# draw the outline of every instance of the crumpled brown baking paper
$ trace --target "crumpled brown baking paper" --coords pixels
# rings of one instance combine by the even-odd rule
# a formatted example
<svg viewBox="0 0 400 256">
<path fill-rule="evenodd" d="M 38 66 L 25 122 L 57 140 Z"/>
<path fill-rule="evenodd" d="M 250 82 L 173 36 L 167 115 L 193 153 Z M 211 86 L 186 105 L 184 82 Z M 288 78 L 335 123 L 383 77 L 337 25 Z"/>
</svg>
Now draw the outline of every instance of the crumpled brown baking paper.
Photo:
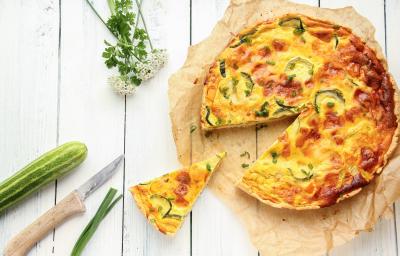
<svg viewBox="0 0 400 256">
<path fill-rule="evenodd" d="M 254 127 L 227 129 L 205 133 L 201 131 L 199 121 L 203 82 L 208 69 L 217 56 L 226 46 L 231 37 L 245 27 L 259 21 L 289 13 L 300 13 L 349 27 L 382 57 L 382 52 L 374 37 L 374 28 L 368 20 L 356 13 L 353 8 L 333 9 L 324 9 L 278 0 L 232 0 L 222 20 L 217 24 L 209 37 L 197 45 L 190 47 L 187 59 L 183 67 L 170 78 L 169 83 L 170 114 L 173 127 L 173 132 L 179 159 L 184 166 L 226 149 L 229 154 L 218 171 L 214 175 L 209 185 L 213 192 L 236 212 L 247 229 L 253 243 L 262 255 L 320 255 L 354 238 L 360 231 L 371 230 L 381 215 L 390 211 L 393 203 L 400 195 L 400 172 L 396 171 L 400 168 L 400 151 L 398 147 L 382 174 L 355 196 L 329 208 L 301 211 L 273 208 L 263 204 L 236 188 L 234 184 L 243 173 L 242 163 L 251 163 L 262 153 L 293 120 L 280 121 L 258 130 Z M 240 156 L 245 150 L 251 154 L 251 160 Z M 198 127 L 194 132 L 190 132 L 193 126 Z"/>
</svg>

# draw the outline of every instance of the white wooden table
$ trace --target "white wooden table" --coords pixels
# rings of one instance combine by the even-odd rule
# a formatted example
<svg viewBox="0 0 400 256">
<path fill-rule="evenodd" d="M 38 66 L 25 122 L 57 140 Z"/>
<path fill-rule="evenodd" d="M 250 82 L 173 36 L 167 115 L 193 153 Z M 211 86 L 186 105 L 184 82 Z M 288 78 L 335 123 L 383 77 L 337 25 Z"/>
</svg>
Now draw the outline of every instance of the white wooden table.
<svg viewBox="0 0 400 256">
<path fill-rule="evenodd" d="M 0 251 L 11 237 L 123 151 L 126 155 L 125 167 L 109 182 L 86 201 L 87 213 L 71 220 L 44 239 L 31 251 L 30 255 L 68 255 L 84 226 L 93 215 L 109 187 L 113 186 L 125 195 L 124 201 L 118 204 L 101 225 L 86 249 L 85 255 L 190 256 L 257 256 L 257 251 L 251 244 L 244 229 L 230 211 L 210 191 L 205 191 L 176 237 L 172 239 L 161 235 L 150 227 L 136 208 L 128 191 L 128 187 L 178 167 L 168 114 L 167 78 L 182 65 L 189 45 L 196 43 L 207 37 L 228 4 L 228 0 L 144 0 L 143 10 L 155 45 L 168 49 L 170 61 L 157 77 L 142 85 L 135 96 L 125 99 L 112 93 L 106 82 L 107 77 L 116 72 L 106 69 L 101 56 L 104 38 L 112 41 L 112 37 L 83 0 L 10 0 L 0 0 L 0 145 L 0 180 L 4 179 L 41 153 L 66 141 L 79 140 L 86 143 L 89 149 L 88 159 L 72 174 L 47 187 L 23 203 L 0 216 Z M 352 5 L 362 14 L 370 19 L 377 29 L 377 39 L 386 51 L 391 71 L 400 82 L 400 0 L 303 0 L 298 2 L 324 7 L 340 7 Z M 391 220 L 381 220 L 372 233 L 363 233 L 353 241 L 335 250 L 331 255 L 398 255 L 398 242 L 400 238 L 400 204 L 398 204 Z M 108 16 L 106 0 L 94 0 L 95 5 L 104 17 Z"/>
</svg>

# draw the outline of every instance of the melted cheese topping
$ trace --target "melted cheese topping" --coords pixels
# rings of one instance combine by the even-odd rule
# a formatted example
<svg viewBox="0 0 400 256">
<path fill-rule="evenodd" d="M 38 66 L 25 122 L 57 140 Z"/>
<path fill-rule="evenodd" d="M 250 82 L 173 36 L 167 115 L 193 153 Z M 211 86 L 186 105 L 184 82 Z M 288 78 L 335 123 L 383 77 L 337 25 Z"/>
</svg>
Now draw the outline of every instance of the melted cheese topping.
<svg viewBox="0 0 400 256">
<path fill-rule="evenodd" d="M 175 234 L 182 224 L 186 215 L 190 212 L 194 203 L 206 185 L 211 176 L 225 156 L 225 153 L 220 153 L 215 156 L 204 161 L 196 163 L 187 168 L 169 173 L 145 183 L 131 187 L 130 190 L 138 206 L 153 226 L 162 233 L 170 235 Z"/>
<path fill-rule="evenodd" d="M 398 124 L 394 111 L 394 89 L 389 75 L 375 53 L 348 29 L 304 16 L 288 15 L 281 18 L 260 23 L 253 27 L 243 31 L 233 39 L 211 67 L 204 86 L 201 119 L 203 130 L 261 123 L 288 116 L 299 115 L 297 119 L 242 177 L 239 187 L 264 202 L 279 207 L 303 209 L 325 207 L 333 204 L 357 189 L 368 184 L 384 165 L 384 157 L 391 143 Z"/>
</svg>

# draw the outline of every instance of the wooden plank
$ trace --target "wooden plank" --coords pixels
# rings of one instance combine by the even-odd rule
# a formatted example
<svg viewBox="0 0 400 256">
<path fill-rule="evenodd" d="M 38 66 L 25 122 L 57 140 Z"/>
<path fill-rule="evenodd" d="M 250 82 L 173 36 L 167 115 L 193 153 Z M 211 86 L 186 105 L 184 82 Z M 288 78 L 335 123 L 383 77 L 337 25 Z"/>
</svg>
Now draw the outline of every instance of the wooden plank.
<svg viewBox="0 0 400 256">
<path fill-rule="evenodd" d="M 209 191 L 205 190 L 192 210 L 192 255 L 196 256 L 207 255 L 213 256 L 214 255 L 257 255 L 257 250 L 251 244 L 246 231 L 232 211 L 229 209 Z M 221 19 L 229 2 L 228 0 L 192 0 L 192 44 L 196 44 L 210 35 L 211 31 L 219 19 Z"/>
<path fill-rule="evenodd" d="M 58 1 L 6 1 L 1 3 L 0 14 L 0 26 L 2 33 L 2 39 L 0 45 L 2 52 L 0 60 L 0 153 L 1 164 L 0 181 L 6 178 L 40 155 L 56 146 L 57 130 L 57 94 L 58 32 L 59 22 Z M 5 245 L 9 239 L 53 205 L 54 201 L 54 182 L 21 204 L 9 210 L 0 217 L 0 251 L 2 252 Z M 51 255 L 53 244 L 52 236 L 43 239 L 28 255 Z"/>
<path fill-rule="evenodd" d="M 101 55 L 104 48 L 103 39 L 114 40 L 109 32 L 94 14 L 85 1 L 80 0 L 62 1 L 61 10 L 61 22 L 62 26 L 61 35 L 60 97 L 59 134 L 60 143 L 72 140 L 78 140 L 87 144 L 89 152 L 87 160 L 72 174 L 57 183 L 57 202 L 93 175 L 124 151 L 124 114 L 125 104 L 124 99 L 113 93 L 106 80 L 113 72 L 109 71 L 104 64 Z M 55 235 L 55 255 L 69 255 L 78 237 L 85 226 L 93 216 L 109 188 L 114 186 L 122 194 L 123 182 L 123 173 L 122 168 L 116 175 L 85 201 L 87 210 L 85 214 L 70 221 L 56 230 Z M 87 246 L 85 255 L 117 255 L 121 254 L 122 214 L 123 203 L 121 201 L 110 213 L 100 226 Z M 97 8 L 104 17 L 108 17 L 107 1 L 96 1 Z"/>
<path fill-rule="evenodd" d="M 379 255 L 396 255 L 396 238 L 394 226 L 394 219 L 390 220 L 380 220 L 377 224 L 374 231 L 369 233 L 364 232 L 358 237 L 352 241 L 334 250 L 332 255 Z M 370 0 L 361 2 L 356 0 L 341 0 L 335 1 L 321 0 L 321 7 L 337 8 L 352 5 L 360 14 L 365 16 L 372 22 L 376 29 L 376 38 L 384 50 L 385 47 L 385 29 L 384 6 L 384 1 Z"/>
<path fill-rule="evenodd" d="M 182 228 L 173 239 L 163 235 L 150 226 L 135 204 L 128 190 L 130 186 L 152 179 L 180 167 L 176 155 L 169 116 L 169 106 L 167 93 L 168 87 L 167 79 L 170 75 L 183 65 L 185 59 L 190 37 L 190 0 L 181 1 L 167 0 L 143 1 L 143 12 L 146 18 L 147 26 L 154 45 L 158 47 L 167 49 L 169 56 L 168 64 L 152 79 L 142 84 L 138 89 L 136 94 L 127 99 L 126 134 L 126 149 L 125 200 L 123 247 L 123 255 L 135 255 L 139 256 L 156 255 L 170 256 L 174 255 L 190 255 L 190 219 L 188 215 Z"/>
<path fill-rule="evenodd" d="M 400 68 L 399 64 L 400 58 L 400 32 L 398 28 L 400 19 L 399 15 L 400 11 L 400 0 L 386 0 L 386 29 L 387 51 L 387 57 L 390 71 L 393 75 L 396 81 L 398 86 L 400 82 Z M 400 236 L 400 206 L 399 202 L 396 202 L 395 207 L 395 218 L 397 241 L 397 256 L 399 252 Z"/>
</svg>

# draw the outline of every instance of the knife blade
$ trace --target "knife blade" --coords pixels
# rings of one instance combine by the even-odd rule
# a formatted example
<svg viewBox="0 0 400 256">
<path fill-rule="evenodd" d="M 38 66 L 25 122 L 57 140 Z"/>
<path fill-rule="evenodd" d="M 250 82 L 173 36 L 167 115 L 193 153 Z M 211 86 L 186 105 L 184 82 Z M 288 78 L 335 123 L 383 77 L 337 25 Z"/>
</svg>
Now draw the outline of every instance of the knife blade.
<svg viewBox="0 0 400 256">
<path fill-rule="evenodd" d="M 93 176 L 87 181 L 64 198 L 53 207 L 15 236 L 9 241 L 4 251 L 4 256 L 23 256 L 27 254 L 31 248 L 47 234 L 67 219 L 79 213 L 83 213 L 86 209 L 83 201 L 115 174 L 125 155 L 121 155 Z"/>
<path fill-rule="evenodd" d="M 97 173 L 94 175 L 77 189 L 78 194 L 80 195 L 82 200 L 84 200 L 92 193 L 98 188 L 102 185 L 118 170 L 117 168 L 120 164 L 124 158 L 124 155 L 121 155 L 118 157 L 101 170 Z"/>
</svg>

